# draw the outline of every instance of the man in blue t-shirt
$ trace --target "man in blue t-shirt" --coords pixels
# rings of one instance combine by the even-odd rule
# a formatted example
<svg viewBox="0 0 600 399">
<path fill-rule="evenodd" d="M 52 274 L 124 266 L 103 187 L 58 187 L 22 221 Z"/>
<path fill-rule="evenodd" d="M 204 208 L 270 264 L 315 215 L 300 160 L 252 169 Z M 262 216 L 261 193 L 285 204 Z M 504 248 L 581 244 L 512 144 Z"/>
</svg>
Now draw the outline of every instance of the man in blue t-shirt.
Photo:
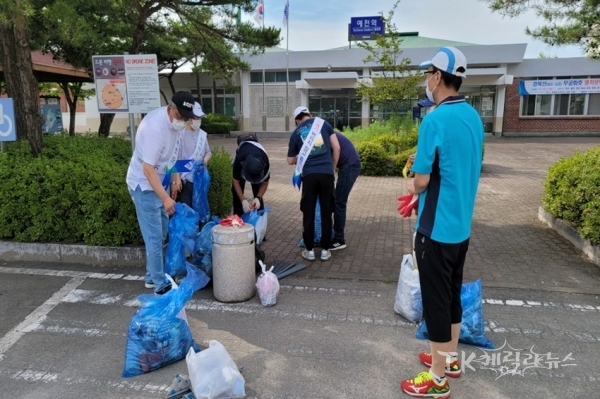
<svg viewBox="0 0 600 399">
<path fill-rule="evenodd" d="M 443 47 L 428 61 L 421 64 L 421 68 L 427 68 L 426 94 L 429 99 L 437 105 L 436 109 L 425 116 L 419 128 L 417 151 L 412 169 L 415 173 L 415 178 L 408 181 L 408 192 L 419 195 L 419 207 L 414 246 L 421 287 L 424 320 L 427 324 L 431 353 L 419 353 L 419 359 L 431 369 L 420 374 L 416 378 L 402 381 L 401 386 L 404 392 L 414 396 L 422 395 L 446 398 L 450 396 L 450 390 L 446 376 L 457 377 L 462 373 L 457 357 L 457 347 L 462 318 L 461 293 L 464 263 L 468 247 L 475 202 L 482 162 L 482 149 L 484 136 L 483 123 L 477 111 L 458 92 L 466 73 L 467 62 L 463 53 L 454 47 Z"/>
<path fill-rule="evenodd" d="M 335 133 L 340 145 L 340 155 L 337 163 L 338 173 L 337 181 L 335 185 L 335 195 L 334 226 L 333 224 L 334 236 L 331 245 L 332 251 L 346 248 L 345 237 L 344 230 L 345 230 L 347 203 L 349 196 L 355 182 L 361 171 L 361 164 L 359 155 L 351 141 L 341 133 L 336 131 Z"/>
<path fill-rule="evenodd" d="M 314 143 L 304 163 L 301 173 L 302 190 L 300 208 L 303 213 L 303 240 L 306 248 L 301 255 L 310 262 L 315 260 L 314 248 L 315 212 L 317 198 L 319 198 L 321 212 L 322 232 L 332 232 L 332 214 L 334 207 L 334 166 L 338 161 L 340 153 L 340 146 L 332 127 L 328 122 L 324 121 L 319 131 L 314 131 Z M 309 137 L 315 121 L 306 107 L 301 106 L 296 108 L 293 115 L 297 127 L 290 137 L 287 158 L 288 165 L 297 165 L 298 158 L 305 141 Z M 325 262 L 331 258 L 331 234 L 322 234 L 321 243 L 322 250 L 320 259 Z"/>
</svg>

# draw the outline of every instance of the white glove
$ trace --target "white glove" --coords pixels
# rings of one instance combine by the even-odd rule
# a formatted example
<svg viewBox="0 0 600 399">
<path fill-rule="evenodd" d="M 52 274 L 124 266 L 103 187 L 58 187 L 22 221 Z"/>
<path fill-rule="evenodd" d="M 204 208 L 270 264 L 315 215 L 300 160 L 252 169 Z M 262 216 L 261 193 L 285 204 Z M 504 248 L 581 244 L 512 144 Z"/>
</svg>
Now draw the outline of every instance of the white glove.
<svg viewBox="0 0 600 399">
<path fill-rule="evenodd" d="M 242 205 L 244 213 L 246 213 L 250 211 L 251 210 L 249 202 L 247 200 L 243 200 L 242 203 Z"/>
<path fill-rule="evenodd" d="M 254 198 L 254 200 L 252 201 L 251 208 L 255 210 L 261 209 L 260 208 L 260 200 L 258 198 Z"/>
</svg>

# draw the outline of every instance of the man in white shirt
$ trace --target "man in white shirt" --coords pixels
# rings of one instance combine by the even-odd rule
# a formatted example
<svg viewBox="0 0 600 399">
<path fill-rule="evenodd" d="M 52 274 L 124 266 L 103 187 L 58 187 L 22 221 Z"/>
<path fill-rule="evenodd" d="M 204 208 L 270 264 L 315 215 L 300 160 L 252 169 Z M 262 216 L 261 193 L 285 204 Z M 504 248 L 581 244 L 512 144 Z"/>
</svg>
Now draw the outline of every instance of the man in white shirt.
<svg viewBox="0 0 600 399">
<path fill-rule="evenodd" d="M 129 165 L 126 181 L 136 208 L 136 212 L 146 249 L 146 266 L 145 287 L 154 289 L 154 293 L 161 294 L 169 291 L 171 287 L 164 273 L 163 246 L 168 230 L 168 216 L 175 212 L 175 202 L 170 196 L 168 192 L 170 170 L 178 159 L 181 145 L 181 133 L 187 122 L 195 117 L 193 111 L 195 100 L 191 93 L 181 91 L 174 94 L 168 106 L 159 108 L 147 114 L 139 125 L 135 141 L 135 150 Z"/>
</svg>

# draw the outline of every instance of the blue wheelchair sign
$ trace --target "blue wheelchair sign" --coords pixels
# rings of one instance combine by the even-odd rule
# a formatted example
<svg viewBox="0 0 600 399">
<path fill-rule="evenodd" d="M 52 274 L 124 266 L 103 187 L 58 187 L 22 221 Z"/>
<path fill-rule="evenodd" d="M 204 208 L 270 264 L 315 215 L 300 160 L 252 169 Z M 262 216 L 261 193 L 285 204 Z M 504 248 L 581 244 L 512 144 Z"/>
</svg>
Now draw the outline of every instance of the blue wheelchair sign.
<svg viewBox="0 0 600 399">
<path fill-rule="evenodd" d="M 16 126 L 15 122 L 13 101 L 12 98 L 0 98 L 0 141 L 6 142 L 7 141 L 16 141 Z"/>
</svg>

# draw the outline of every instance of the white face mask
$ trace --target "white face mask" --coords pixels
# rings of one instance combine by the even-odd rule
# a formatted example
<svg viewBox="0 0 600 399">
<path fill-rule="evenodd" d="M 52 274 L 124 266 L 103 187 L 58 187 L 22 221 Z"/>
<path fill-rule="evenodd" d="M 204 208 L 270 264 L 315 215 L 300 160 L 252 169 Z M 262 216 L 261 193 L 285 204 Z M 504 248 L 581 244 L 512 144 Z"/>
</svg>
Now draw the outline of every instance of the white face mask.
<svg viewBox="0 0 600 399">
<path fill-rule="evenodd" d="M 171 124 L 172 128 L 176 131 L 180 131 L 186 128 L 186 122 L 182 120 L 173 119 L 172 123 Z"/>
<path fill-rule="evenodd" d="M 194 130 L 199 129 L 201 127 L 201 123 L 202 123 L 201 119 L 196 119 L 192 121 L 192 126 Z"/>
<path fill-rule="evenodd" d="M 433 74 L 427 79 L 426 86 L 426 90 L 425 88 L 427 98 L 432 102 L 435 103 L 433 95 L 433 93 L 437 88 L 439 84 L 435 86 L 433 90 L 430 90 L 429 87 L 429 82 L 433 76 Z"/>
</svg>

